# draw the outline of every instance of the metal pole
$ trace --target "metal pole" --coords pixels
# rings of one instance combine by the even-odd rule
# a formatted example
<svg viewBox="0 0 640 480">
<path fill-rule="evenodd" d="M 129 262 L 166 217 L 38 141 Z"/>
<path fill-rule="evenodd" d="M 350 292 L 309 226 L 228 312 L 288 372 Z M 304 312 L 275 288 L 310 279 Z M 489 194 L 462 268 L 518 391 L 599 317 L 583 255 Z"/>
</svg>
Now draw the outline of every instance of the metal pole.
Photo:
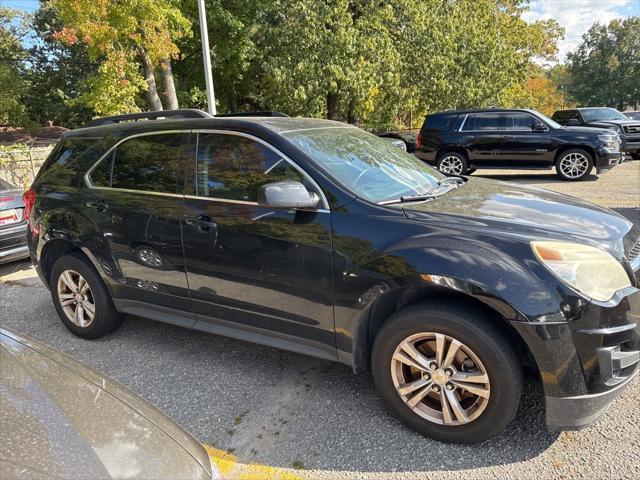
<svg viewBox="0 0 640 480">
<path fill-rule="evenodd" d="M 212 77 L 212 73 L 208 34 L 205 5 L 203 0 L 198 0 L 199 19 L 201 36 L 204 66 L 208 108 L 208 112 L 212 115 L 216 115 L 216 110 L 214 89 Z"/>
</svg>

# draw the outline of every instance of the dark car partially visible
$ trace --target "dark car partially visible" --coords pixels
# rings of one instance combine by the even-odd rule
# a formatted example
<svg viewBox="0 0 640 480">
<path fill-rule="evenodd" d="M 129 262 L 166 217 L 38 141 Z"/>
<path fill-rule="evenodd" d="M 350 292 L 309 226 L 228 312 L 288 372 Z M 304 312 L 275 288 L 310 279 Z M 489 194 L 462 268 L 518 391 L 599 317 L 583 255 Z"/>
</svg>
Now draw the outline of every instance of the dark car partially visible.
<svg viewBox="0 0 640 480">
<path fill-rule="evenodd" d="M 0 263 L 6 263 L 28 257 L 29 253 L 26 235 L 26 220 L 24 217 L 24 205 L 22 197 L 22 191 L 14 187 L 4 180 L 0 179 Z"/>
<path fill-rule="evenodd" d="M 615 109 L 607 107 L 590 107 L 586 108 L 579 108 L 556 111 L 551 118 L 565 127 L 577 127 L 605 128 L 614 131 L 620 136 L 621 142 L 621 151 L 628 154 L 635 159 L 640 159 L 640 120 L 631 118 Z"/>
</svg>

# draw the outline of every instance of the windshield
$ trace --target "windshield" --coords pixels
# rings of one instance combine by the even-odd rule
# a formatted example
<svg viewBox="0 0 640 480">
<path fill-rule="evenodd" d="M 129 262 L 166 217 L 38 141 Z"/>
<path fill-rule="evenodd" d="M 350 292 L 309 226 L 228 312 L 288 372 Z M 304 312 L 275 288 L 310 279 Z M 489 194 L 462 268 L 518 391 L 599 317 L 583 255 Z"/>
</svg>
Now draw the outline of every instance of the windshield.
<svg viewBox="0 0 640 480">
<path fill-rule="evenodd" d="M 594 108 L 590 109 L 589 108 L 585 109 L 579 109 L 586 123 L 595 122 L 603 120 L 629 120 L 622 113 L 612 108 Z"/>
<path fill-rule="evenodd" d="M 539 112 L 534 110 L 530 110 L 530 112 L 538 116 L 539 117 L 550 126 L 553 128 L 563 128 L 563 126 L 545 115 Z"/>
<path fill-rule="evenodd" d="M 636 111 L 638 112 L 626 112 L 625 114 L 628 118 L 636 120 L 640 120 L 640 111 Z"/>
<path fill-rule="evenodd" d="M 357 128 L 325 128 L 293 131 L 283 134 L 286 138 L 310 156 L 329 176 L 359 197 L 375 202 L 382 202 L 398 199 L 403 196 L 423 194 L 436 186 L 443 175 L 410 154 L 382 139 Z"/>
</svg>

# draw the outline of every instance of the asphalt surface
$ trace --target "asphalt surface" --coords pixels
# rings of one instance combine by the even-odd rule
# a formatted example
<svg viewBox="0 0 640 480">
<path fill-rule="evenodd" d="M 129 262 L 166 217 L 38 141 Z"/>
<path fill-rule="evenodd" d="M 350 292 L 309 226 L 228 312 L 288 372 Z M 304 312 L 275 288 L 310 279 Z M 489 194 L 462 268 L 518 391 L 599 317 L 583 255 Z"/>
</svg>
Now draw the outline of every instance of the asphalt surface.
<svg viewBox="0 0 640 480">
<path fill-rule="evenodd" d="M 441 444 L 413 433 L 387 414 L 368 375 L 355 376 L 347 366 L 129 316 L 121 329 L 104 339 L 89 342 L 73 336 L 58 319 L 49 295 L 26 261 L 0 267 L 0 324 L 41 340 L 104 373 L 138 393 L 176 420 L 203 443 L 212 447 L 209 452 L 229 478 L 317 478 L 321 479 L 348 478 L 404 479 L 441 478 L 640 478 L 640 381 L 636 380 L 614 403 L 598 423 L 582 431 L 551 434 L 544 428 L 541 395 L 535 382 L 529 379 L 517 418 L 501 435 L 480 445 L 464 446 Z M 577 183 L 559 182 L 552 173 L 529 173 L 486 170 L 473 174 L 553 189 L 611 207 L 640 224 L 640 162 L 636 161 L 622 164 L 608 174 Z"/>
</svg>

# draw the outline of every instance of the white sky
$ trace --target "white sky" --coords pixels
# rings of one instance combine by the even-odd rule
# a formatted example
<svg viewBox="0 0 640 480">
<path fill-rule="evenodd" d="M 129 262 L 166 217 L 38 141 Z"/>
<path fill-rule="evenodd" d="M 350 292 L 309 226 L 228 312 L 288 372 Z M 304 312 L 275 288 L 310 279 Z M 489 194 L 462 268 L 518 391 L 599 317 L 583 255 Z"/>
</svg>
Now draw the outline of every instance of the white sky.
<svg viewBox="0 0 640 480">
<path fill-rule="evenodd" d="M 640 0 L 530 0 L 530 10 L 523 17 L 528 21 L 553 18 L 565 29 L 565 39 L 559 42 L 559 52 L 558 57 L 561 62 L 565 60 L 567 52 L 573 50 L 580 44 L 582 35 L 597 21 L 604 24 L 615 18 L 622 18 L 634 15 L 640 15 Z"/>
</svg>

